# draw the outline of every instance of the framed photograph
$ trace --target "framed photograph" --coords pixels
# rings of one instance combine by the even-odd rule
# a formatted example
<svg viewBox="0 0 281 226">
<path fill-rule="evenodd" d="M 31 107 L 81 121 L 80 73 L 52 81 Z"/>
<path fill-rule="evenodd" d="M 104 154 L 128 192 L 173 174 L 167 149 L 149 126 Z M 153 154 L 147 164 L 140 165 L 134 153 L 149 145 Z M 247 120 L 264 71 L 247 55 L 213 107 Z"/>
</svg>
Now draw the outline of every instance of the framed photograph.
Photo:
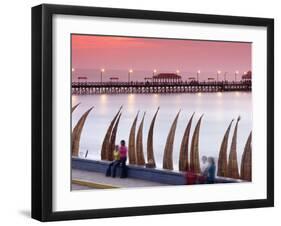
<svg viewBox="0 0 281 226">
<path fill-rule="evenodd" d="M 246 208 L 269 207 L 274 204 L 274 19 L 152 11 L 43 4 L 32 8 L 32 217 L 41 221 L 112 217 Z"/>
</svg>

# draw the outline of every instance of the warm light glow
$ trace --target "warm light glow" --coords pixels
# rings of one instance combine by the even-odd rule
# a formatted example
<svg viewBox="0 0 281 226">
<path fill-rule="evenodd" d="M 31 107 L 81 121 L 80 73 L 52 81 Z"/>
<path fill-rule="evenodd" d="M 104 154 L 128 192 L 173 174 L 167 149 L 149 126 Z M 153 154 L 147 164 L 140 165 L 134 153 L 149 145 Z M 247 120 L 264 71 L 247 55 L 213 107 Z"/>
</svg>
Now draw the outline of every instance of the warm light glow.
<svg viewBox="0 0 281 226">
<path fill-rule="evenodd" d="M 133 70 L 131 69 L 130 68 L 129 73 L 133 73 Z"/>
<path fill-rule="evenodd" d="M 240 96 L 240 92 L 235 92 L 236 97 L 237 96 Z"/>
<path fill-rule="evenodd" d="M 202 93 L 200 92 L 196 95 L 201 96 L 202 96 Z"/>
<path fill-rule="evenodd" d="M 74 70 L 76 69 L 72 68 L 72 72 L 76 71 Z"/>
<path fill-rule="evenodd" d="M 199 74 L 202 72 L 199 70 L 196 72 Z"/>
<path fill-rule="evenodd" d="M 237 70 L 234 72 L 237 74 L 239 74 L 239 71 Z"/>
<path fill-rule="evenodd" d="M 222 92 L 218 92 L 217 95 L 217 96 L 221 97 L 222 96 Z"/>
<path fill-rule="evenodd" d="M 134 104 L 135 96 L 134 94 L 129 94 L 128 97 L 128 101 L 129 105 Z"/>
<path fill-rule="evenodd" d="M 248 73 L 246 72 L 244 72 L 244 75 Z"/>
<path fill-rule="evenodd" d="M 219 74 L 222 72 L 219 70 L 216 72 Z"/>
<path fill-rule="evenodd" d="M 126 97 L 128 98 L 127 105 L 127 111 L 131 113 L 135 112 L 135 103 L 136 105 L 135 96 L 134 94 L 130 94 Z"/>
<path fill-rule="evenodd" d="M 176 73 L 179 74 L 181 72 L 178 70 L 176 70 Z"/>
<path fill-rule="evenodd" d="M 101 72 L 105 72 L 105 69 L 103 68 L 102 67 Z"/>
<path fill-rule="evenodd" d="M 78 97 L 76 95 L 72 95 L 72 102 L 73 106 L 77 104 L 78 102 Z"/>
<path fill-rule="evenodd" d="M 101 99 L 100 100 L 102 104 L 105 104 L 107 101 L 107 95 L 106 94 L 102 94 L 100 97 Z"/>
<path fill-rule="evenodd" d="M 155 93 L 154 92 L 153 96 L 152 100 L 151 100 L 154 106 L 159 106 L 160 102 L 159 104 L 160 99 L 159 98 L 159 94 Z"/>
<path fill-rule="evenodd" d="M 155 73 L 158 71 L 155 69 L 152 71 Z"/>
<path fill-rule="evenodd" d="M 101 94 L 99 98 L 100 107 L 99 108 L 99 112 L 102 114 L 106 114 L 108 106 L 108 95 L 106 94 Z"/>
</svg>

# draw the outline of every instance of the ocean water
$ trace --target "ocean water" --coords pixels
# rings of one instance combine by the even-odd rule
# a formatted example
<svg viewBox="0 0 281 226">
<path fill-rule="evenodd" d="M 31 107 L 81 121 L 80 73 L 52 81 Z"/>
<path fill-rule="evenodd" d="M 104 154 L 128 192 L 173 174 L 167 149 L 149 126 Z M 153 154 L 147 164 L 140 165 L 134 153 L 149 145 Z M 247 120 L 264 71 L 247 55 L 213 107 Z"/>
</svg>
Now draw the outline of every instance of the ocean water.
<svg viewBox="0 0 281 226">
<path fill-rule="evenodd" d="M 128 143 L 129 132 L 134 119 L 138 111 L 140 111 L 137 126 L 137 130 L 144 112 L 146 113 L 144 122 L 143 133 L 144 154 L 146 159 L 146 145 L 148 132 L 152 118 L 158 107 L 160 108 L 155 124 L 154 131 L 154 152 L 156 163 L 158 168 L 162 168 L 163 154 L 167 136 L 172 123 L 178 111 L 181 110 L 177 125 L 173 150 L 173 154 L 174 170 L 178 169 L 179 152 L 181 142 L 187 123 L 193 112 L 195 112 L 191 128 L 190 145 L 193 132 L 198 119 L 204 113 L 201 125 L 199 143 L 199 150 L 200 156 L 204 155 L 213 157 L 217 160 L 219 153 L 219 149 L 225 132 L 231 120 L 241 116 L 238 128 L 237 148 L 238 162 L 240 163 L 245 144 L 249 134 L 252 129 L 252 97 L 250 92 L 227 92 L 223 93 L 196 93 L 174 94 L 126 94 L 110 95 L 106 94 L 98 95 L 72 95 L 72 105 L 80 103 L 72 115 L 72 128 L 75 126 L 79 119 L 86 110 L 93 106 L 95 107 L 90 113 L 86 121 L 81 135 L 80 146 L 80 156 L 83 157 L 88 149 L 88 158 L 97 160 L 100 159 L 100 151 L 104 136 L 111 121 L 121 105 L 123 106 L 122 113 L 117 133 L 116 142 L 118 143 L 123 139 Z M 229 150 L 235 123 L 234 121 L 231 131 L 228 143 L 228 152 Z"/>
</svg>

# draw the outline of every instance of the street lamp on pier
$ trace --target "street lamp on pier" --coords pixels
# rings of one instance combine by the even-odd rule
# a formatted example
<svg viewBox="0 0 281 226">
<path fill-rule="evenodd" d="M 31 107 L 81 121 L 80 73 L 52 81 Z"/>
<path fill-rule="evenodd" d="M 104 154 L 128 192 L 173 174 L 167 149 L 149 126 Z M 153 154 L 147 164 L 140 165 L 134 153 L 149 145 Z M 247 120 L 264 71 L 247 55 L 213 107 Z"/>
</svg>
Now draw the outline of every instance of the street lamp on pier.
<svg viewBox="0 0 281 226">
<path fill-rule="evenodd" d="M 179 77 L 175 79 L 172 79 L 172 82 L 174 82 L 177 81 L 175 82 L 179 81 Z M 176 73 L 178 76 L 180 72 L 177 68 Z"/>
<path fill-rule="evenodd" d="M 219 76 L 221 73 L 221 71 L 219 69 L 217 72 L 217 83 L 219 80 Z"/>
<path fill-rule="evenodd" d="M 237 76 L 239 73 L 239 71 L 237 69 L 235 72 L 235 83 L 237 80 Z"/>
<path fill-rule="evenodd" d="M 74 76 L 75 69 L 73 68 L 71 69 L 72 73 L 72 78 Z M 72 80 L 73 80 L 74 79 L 72 79 Z"/>
<path fill-rule="evenodd" d="M 103 80 L 102 81 L 103 78 L 103 74 L 105 71 L 105 69 L 103 67 L 100 72 L 100 81 L 102 84 Z"/>
<path fill-rule="evenodd" d="M 152 82 L 154 82 L 154 78 L 155 80 L 154 76 L 156 75 L 157 71 L 158 70 L 154 69 L 153 72 Z"/>
<path fill-rule="evenodd" d="M 197 81 L 199 84 L 199 76 L 201 72 L 199 69 L 197 72 Z"/>
<path fill-rule="evenodd" d="M 128 82 L 130 82 L 130 78 L 132 73 L 133 73 L 133 70 L 131 68 L 128 73 Z"/>
<path fill-rule="evenodd" d="M 75 75 L 74 71 L 75 73 L 75 68 L 73 68 L 71 69 L 72 73 L 72 81 L 74 81 Z"/>
<path fill-rule="evenodd" d="M 224 80 L 226 83 L 226 76 L 228 72 L 225 72 L 224 75 Z"/>
</svg>

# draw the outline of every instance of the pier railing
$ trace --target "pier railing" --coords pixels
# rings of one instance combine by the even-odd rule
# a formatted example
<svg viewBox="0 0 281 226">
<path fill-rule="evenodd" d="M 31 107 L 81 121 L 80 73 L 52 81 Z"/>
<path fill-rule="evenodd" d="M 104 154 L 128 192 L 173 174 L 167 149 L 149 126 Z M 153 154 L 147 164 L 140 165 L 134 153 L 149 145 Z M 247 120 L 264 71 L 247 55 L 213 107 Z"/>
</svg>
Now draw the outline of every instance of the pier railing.
<svg viewBox="0 0 281 226">
<path fill-rule="evenodd" d="M 250 92 L 252 89 L 252 82 L 247 80 L 248 81 L 241 81 L 235 82 L 223 81 L 215 82 L 217 81 L 207 82 L 188 81 L 168 82 L 101 82 L 72 82 L 72 93 L 75 94 L 121 94 L 138 93 L 142 94 L 151 93 L 186 93 L 209 92 L 218 92 L 241 91 Z"/>
</svg>

